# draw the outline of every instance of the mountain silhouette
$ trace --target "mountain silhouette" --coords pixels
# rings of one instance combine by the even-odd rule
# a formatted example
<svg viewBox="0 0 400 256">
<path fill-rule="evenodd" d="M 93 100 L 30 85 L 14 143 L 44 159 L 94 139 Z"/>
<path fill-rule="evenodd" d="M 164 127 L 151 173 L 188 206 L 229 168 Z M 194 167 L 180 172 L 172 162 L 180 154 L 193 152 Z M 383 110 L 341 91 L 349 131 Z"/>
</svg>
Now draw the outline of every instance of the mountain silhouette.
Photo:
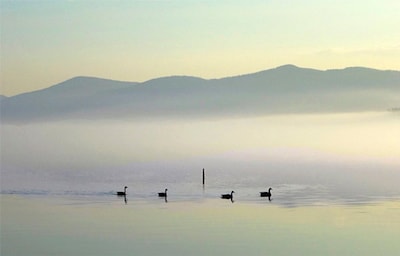
<svg viewBox="0 0 400 256">
<path fill-rule="evenodd" d="M 25 122 L 70 119 L 146 118 L 153 117 L 165 118 L 178 117 L 203 117 L 236 116 L 294 113 L 314 113 L 386 110 L 397 106 L 400 101 L 400 71 L 386 71 L 360 67 L 355 67 L 324 71 L 299 67 L 292 65 L 286 65 L 255 73 L 218 79 L 205 79 L 187 76 L 176 76 L 156 78 L 142 83 L 116 81 L 90 77 L 76 77 L 45 89 L 9 97 L 1 97 L 1 122 Z"/>
</svg>

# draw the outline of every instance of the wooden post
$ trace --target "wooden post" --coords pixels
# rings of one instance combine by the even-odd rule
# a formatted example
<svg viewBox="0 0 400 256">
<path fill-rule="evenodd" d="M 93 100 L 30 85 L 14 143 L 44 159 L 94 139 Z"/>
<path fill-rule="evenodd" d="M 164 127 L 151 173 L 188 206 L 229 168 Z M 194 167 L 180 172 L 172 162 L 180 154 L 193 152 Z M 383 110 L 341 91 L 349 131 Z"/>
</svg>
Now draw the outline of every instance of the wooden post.
<svg viewBox="0 0 400 256">
<path fill-rule="evenodd" d="M 205 184 L 205 170 L 203 167 L 203 173 L 202 178 L 203 176 L 202 181 L 203 187 Z"/>
</svg>

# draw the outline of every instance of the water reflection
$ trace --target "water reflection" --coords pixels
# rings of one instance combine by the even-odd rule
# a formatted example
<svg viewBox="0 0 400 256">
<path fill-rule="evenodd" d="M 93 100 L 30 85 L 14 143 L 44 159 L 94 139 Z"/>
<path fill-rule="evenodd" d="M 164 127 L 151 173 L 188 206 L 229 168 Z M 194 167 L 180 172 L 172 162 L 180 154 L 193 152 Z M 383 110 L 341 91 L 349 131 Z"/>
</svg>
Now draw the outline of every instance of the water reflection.
<svg viewBox="0 0 400 256">
<path fill-rule="evenodd" d="M 126 205 L 128 201 L 126 195 L 127 194 L 121 195 L 121 194 L 117 194 L 117 197 L 123 198 L 125 203 Z"/>
<path fill-rule="evenodd" d="M 32 199 L 25 196 L 1 195 L 2 215 L 1 229 L 2 241 L 1 255 L 30 255 L 34 256 L 49 255 L 56 251 L 58 255 L 173 255 L 259 255 L 261 251 L 267 252 L 271 255 L 398 255 L 400 248 L 398 241 L 400 229 L 400 202 L 384 202 L 374 205 L 314 207 L 300 207 L 289 209 L 272 204 L 265 207 L 253 204 L 236 203 L 234 207 L 226 207 L 219 198 L 208 199 L 200 203 L 177 202 L 167 207 L 159 207 L 154 192 L 146 195 L 151 199 L 145 204 L 136 202 L 125 207 L 119 205 L 104 203 L 94 205 L 90 202 L 83 204 L 79 198 L 54 200 L 44 196 Z M 241 202 L 242 191 L 239 187 L 234 198 Z M 279 196 L 278 189 L 274 186 L 274 198 Z M 260 200 L 259 195 L 253 191 L 252 197 Z M 116 198 L 108 195 L 111 201 Z M 229 244 L 235 246 L 223 246 Z"/>
<path fill-rule="evenodd" d="M 260 196 L 263 197 L 267 197 L 270 202 L 272 201 L 271 196 L 271 195 L 267 196 Z"/>
</svg>

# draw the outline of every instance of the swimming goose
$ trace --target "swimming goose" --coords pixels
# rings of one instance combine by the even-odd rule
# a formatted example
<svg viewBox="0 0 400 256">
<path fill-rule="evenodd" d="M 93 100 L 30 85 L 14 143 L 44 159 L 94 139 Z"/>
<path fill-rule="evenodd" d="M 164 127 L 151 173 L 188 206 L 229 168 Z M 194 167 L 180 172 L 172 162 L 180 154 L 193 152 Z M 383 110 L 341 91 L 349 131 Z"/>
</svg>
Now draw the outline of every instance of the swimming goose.
<svg viewBox="0 0 400 256">
<path fill-rule="evenodd" d="M 158 195 L 160 197 L 167 197 L 167 189 L 165 189 L 165 192 L 159 192 Z"/>
<path fill-rule="evenodd" d="M 271 197 L 271 192 L 272 188 L 269 188 L 268 192 L 264 191 L 265 192 L 260 192 L 260 196 L 263 197 Z"/>
<path fill-rule="evenodd" d="M 126 196 L 126 191 L 128 187 L 126 185 L 124 188 L 124 192 L 120 191 L 117 192 L 117 195 L 120 196 Z"/>
<path fill-rule="evenodd" d="M 233 199 L 233 193 L 236 193 L 233 191 L 229 194 L 222 194 L 221 197 L 223 199 Z"/>
</svg>

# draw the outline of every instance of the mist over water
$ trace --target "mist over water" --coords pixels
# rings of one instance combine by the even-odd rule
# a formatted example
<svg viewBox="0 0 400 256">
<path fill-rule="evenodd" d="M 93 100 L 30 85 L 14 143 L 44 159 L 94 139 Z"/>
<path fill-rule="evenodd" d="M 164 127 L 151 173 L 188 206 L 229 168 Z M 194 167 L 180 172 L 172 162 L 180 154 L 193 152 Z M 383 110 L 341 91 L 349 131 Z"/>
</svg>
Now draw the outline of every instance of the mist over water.
<svg viewBox="0 0 400 256">
<path fill-rule="evenodd" d="M 103 193 L 107 194 L 120 189 L 126 184 L 129 188 L 130 195 L 145 199 L 167 186 L 177 200 L 190 200 L 205 196 L 210 197 L 235 189 L 237 200 L 252 201 L 259 191 L 274 187 L 274 200 L 288 205 L 307 202 L 366 201 L 399 197 L 400 165 L 400 116 L 394 113 L 375 113 L 321 114 L 307 115 L 276 115 L 246 118 L 204 119 L 163 119 L 141 120 L 65 121 L 16 125 L 1 124 L 1 189 L 3 193 Z M 201 192 L 201 168 L 207 169 L 207 191 Z"/>
<path fill-rule="evenodd" d="M 167 119 L 39 122 L 22 125 L 1 125 L 1 254 L 8 255 L 219 255 L 258 255 L 262 254 L 285 255 L 378 255 L 399 255 L 400 167 L 400 117 L 396 112 L 312 115 L 278 115 L 243 118 L 207 119 Z M 272 198 L 260 197 L 259 191 L 266 191 L 272 186 Z M 116 191 L 123 191 L 124 186 L 128 186 L 127 197 L 116 197 Z M 228 193 L 235 191 L 233 200 L 220 199 L 220 195 Z M 202 168 L 206 170 L 206 185 L 202 186 Z M 157 196 L 168 187 L 168 199 Z"/>
</svg>

